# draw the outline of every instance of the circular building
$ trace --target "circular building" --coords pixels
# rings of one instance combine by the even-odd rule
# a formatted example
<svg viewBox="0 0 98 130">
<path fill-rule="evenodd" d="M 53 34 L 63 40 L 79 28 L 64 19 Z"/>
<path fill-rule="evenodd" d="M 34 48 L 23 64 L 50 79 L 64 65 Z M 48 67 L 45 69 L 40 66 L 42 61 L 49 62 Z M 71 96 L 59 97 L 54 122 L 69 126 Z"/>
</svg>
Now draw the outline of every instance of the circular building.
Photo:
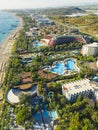
<svg viewBox="0 0 98 130">
<path fill-rule="evenodd" d="M 37 95 L 37 86 L 35 83 L 34 85 L 30 84 L 22 84 L 24 85 L 15 86 L 15 88 L 9 90 L 6 96 L 7 101 L 11 104 L 18 104 L 20 102 L 19 99 L 19 95 L 22 93 L 26 95 L 35 96 Z"/>
<path fill-rule="evenodd" d="M 16 104 L 19 103 L 19 95 L 21 92 L 21 90 L 16 89 L 12 89 L 10 90 L 9 90 L 6 96 L 8 102 L 12 104 Z"/>
</svg>

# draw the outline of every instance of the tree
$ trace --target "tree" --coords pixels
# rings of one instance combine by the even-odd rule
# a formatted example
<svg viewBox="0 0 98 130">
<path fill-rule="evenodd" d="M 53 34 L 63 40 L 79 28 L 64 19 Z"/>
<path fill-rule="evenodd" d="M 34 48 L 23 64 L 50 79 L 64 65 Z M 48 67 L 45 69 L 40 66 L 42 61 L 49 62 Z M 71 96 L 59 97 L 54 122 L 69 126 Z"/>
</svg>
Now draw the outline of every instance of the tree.
<svg viewBox="0 0 98 130">
<path fill-rule="evenodd" d="M 69 126 L 70 126 L 68 130 L 79 130 L 81 127 L 79 120 L 79 113 L 75 113 L 77 114 L 74 113 L 73 117 L 72 115 L 70 122 Z"/>
<path fill-rule="evenodd" d="M 82 130 L 96 130 L 94 126 L 89 119 L 85 118 L 83 122 L 84 122 L 84 126 L 83 124 Z"/>
<path fill-rule="evenodd" d="M 25 103 L 26 99 L 26 95 L 22 93 L 19 94 L 19 99 L 20 103 Z"/>
<path fill-rule="evenodd" d="M 94 122 L 98 123 L 98 112 L 93 112 L 92 115 L 92 117 L 91 117 Z"/>
<path fill-rule="evenodd" d="M 21 124 L 24 125 L 25 121 L 29 119 L 31 116 L 31 112 L 30 112 L 28 107 L 23 106 L 18 112 L 18 114 L 16 116 L 17 123 L 21 125 Z"/>
</svg>

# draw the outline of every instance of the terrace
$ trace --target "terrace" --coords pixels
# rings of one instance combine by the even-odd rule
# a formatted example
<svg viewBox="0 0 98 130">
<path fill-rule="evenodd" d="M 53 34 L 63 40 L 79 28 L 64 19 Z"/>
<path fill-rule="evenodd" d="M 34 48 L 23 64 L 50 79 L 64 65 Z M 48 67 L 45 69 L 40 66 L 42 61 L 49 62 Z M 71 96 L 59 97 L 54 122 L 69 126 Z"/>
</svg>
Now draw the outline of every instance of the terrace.
<svg viewBox="0 0 98 130">
<path fill-rule="evenodd" d="M 23 72 L 20 76 L 22 80 L 22 84 L 31 83 L 32 83 L 32 74 L 29 72 Z"/>
<path fill-rule="evenodd" d="M 56 77 L 58 76 L 56 74 L 48 73 L 44 72 L 46 71 L 40 70 L 39 69 L 38 73 L 42 78 L 51 79 L 55 78 Z"/>
</svg>

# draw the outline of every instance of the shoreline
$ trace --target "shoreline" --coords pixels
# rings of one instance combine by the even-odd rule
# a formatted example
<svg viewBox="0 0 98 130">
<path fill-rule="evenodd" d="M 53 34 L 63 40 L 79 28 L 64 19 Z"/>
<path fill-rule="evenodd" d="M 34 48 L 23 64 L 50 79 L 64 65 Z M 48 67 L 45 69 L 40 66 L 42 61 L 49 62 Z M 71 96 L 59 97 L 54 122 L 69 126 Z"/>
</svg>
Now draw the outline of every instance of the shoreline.
<svg viewBox="0 0 98 130">
<path fill-rule="evenodd" d="M 11 55 L 12 48 L 16 40 L 19 35 L 19 33 L 21 30 L 23 26 L 23 19 L 15 14 L 16 13 L 13 13 L 11 14 L 19 20 L 19 23 L 17 27 L 13 30 L 11 30 L 13 31 L 9 33 L 9 34 L 2 43 L 0 43 L 1 44 L 0 47 L 0 84 L 2 84 L 4 80 L 5 74 L 5 69 L 7 65 L 8 60 Z"/>
<path fill-rule="evenodd" d="M 6 46 L 12 42 L 14 45 L 14 41 L 16 37 L 16 36 L 22 28 L 23 24 L 23 22 L 22 18 L 13 13 L 12 15 L 18 19 L 19 21 L 19 25 L 9 33 L 7 37 L 0 43 L 0 55 L 1 55 L 6 48 Z M 0 56 L 0 57 L 1 57 L 2 56 Z"/>
</svg>

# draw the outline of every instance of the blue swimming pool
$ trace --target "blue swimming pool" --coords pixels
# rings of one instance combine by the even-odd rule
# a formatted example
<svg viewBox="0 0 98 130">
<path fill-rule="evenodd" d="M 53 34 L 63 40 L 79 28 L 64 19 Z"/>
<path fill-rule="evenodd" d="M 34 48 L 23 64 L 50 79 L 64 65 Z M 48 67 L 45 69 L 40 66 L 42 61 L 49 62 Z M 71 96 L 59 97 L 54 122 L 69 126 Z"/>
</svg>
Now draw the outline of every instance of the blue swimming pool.
<svg viewBox="0 0 98 130">
<path fill-rule="evenodd" d="M 40 47 L 44 45 L 42 44 L 37 41 L 35 41 L 33 45 L 36 47 Z"/>
<path fill-rule="evenodd" d="M 65 65 L 64 63 L 58 63 L 60 62 L 56 63 L 54 68 L 51 68 L 51 72 L 54 72 L 60 75 L 62 75 L 64 73 Z"/>
<path fill-rule="evenodd" d="M 75 70 L 75 61 L 71 60 L 67 60 L 66 65 L 67 70 Z"/>
<path fill-rule="evenodd" d="M 43 118 L 49 118 L 53 119 L 58 118 L 57 112 L 53 110 L 51 111 L 44 111 L 42 112 Z M 39 112 L 35 115 L 35 119 L 40 120 L 41 120 L 41 113 Z"/>
<path fill-rule="evenodd" d="M 98 82 L 98 76 L 96 76 L 92 79 L 96 82 Z"/>
<path fill-rule="evenodd" d="M 54 111 L 50 111 L 49 114 L 52 119 L 54 119 L 58 117 L 57 112 L 53 110 Z"/>
<path fill-rule="evenodd" d="M 56 66 L 51 68 L 51 72 L 56 73 L 59 75 L 63 75 L 65 70 L 75 70 L 75 61 L 71 59 L 70 61 L 70 59 L 68 60 L 64 63 L 65 62 L 58 62 L 54 65 Z"/>
</svg>

